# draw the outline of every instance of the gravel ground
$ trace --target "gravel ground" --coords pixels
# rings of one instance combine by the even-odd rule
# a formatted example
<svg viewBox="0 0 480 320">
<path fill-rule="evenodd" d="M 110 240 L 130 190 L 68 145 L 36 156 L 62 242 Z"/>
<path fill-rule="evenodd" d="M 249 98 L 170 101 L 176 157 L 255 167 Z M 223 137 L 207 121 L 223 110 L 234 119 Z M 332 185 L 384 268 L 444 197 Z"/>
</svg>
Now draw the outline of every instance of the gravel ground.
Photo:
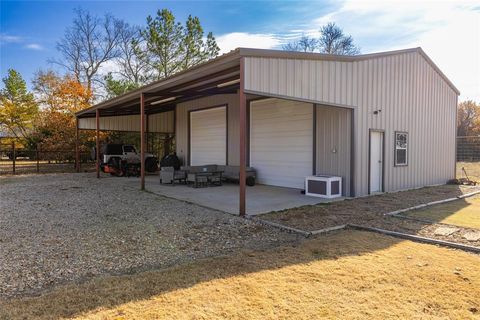
<svg viewBox="0 0 480 320">
<path fill-rule="evenodd" d="M 467 233 L 479 231 L 474 229 L 458 227 L 459 231 L 447 236 L 435 234 L 435 231 L 443 224 L 407 220 L 396 217 L 384 216 L 384 214 L 392 211 L 410 207 L 428 202 L 440 200 L 479 190 L 478 187 L 443 185 L 393 193 L 387 193 L 380 195 L 349 200 L 302 207 L 275 212 L 259 216 L 260 219 L 271 221 L 304 230 L 311 231 L 346 224 L 355 224 L 420 235 L 438 239 L 457 242 L 480 247 L 480 241 L 468 241 L 463 236 Z"/>
<path fill-rule="evenodd" d="M 0 298 L 34 294 L 61 283 L 84 280 L 103 274 L 122 274 L 162 267 L 206 257 L 228 254 L 245 249 L 260 250 L 302 240 L 298 236 L 263 226 L 248 220 L 134 189 L 123 183 L 127 178 L 95 179 L 92 174 L 53 174 L 0 177 Z"/>
</svg>

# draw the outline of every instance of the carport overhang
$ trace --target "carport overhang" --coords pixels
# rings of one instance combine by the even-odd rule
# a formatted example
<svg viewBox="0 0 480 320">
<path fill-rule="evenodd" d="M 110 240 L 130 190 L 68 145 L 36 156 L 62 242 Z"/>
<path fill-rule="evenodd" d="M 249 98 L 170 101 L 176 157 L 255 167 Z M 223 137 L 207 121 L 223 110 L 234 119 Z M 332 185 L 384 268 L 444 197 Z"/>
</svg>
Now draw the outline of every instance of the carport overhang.
<svg viewBox="0 0 480 320">
<path fill-rule="evenodd" d="M 245 171 L 246 165 L 246 133 L 247 127 L 246 122 L 247 114 L 246 99 L 244 90 L 243 61 L 242 50 L 246 55 L 245 49 L 236 49 L 212 60 L 148 85 L 142 87 L 125 94 L 103 102 L 81 111 L 76 114 L 77 122 L 77 171 L 79 171 L 78 146 L 78 134 L 79 128 L 78 124 L 80 119 L 95 118 L 96 144 L 97 150 L 99 150 L 100 117 L 110 117 L 136 115 L 140 115 L 140 135 L 141 139 L 140 146 L 141 159 L 145 159 L 145 134 L 149 132 L 146 126 L 146 116 L 174 110 L 176 104 L 194 99 L 217 94 L 238 93 L 240 108 L 239 122 L 240 128 L 240 137 L 239 141 L 240 153 L 240 191 L 239 214 L 244 217 L 245 211 L 246 175 Z M 145 190 L 145 163 L 141 160 L 141 189 Z M 96 175 L 100 178 L 100 161 L 99 152 L 96 152 Z"/>
<path fill-rule="evenodd" d="M 356 56 L 344 56 L 297 52 L 292 52 L 243 48 L 239 48 L 228 53 L 179 73 L 101 103 L 77 113 L 77 137 L 78 135 L 78 120 L 83 119 L 95 119 L 95 125 L 91 126 L 96 130 L 97 151 L 99 149 L 100 117 L 114 117 L 140 115 L 138 130 L 141 134 L 141 158 L 144 159 L 145 151 L 145 133 L 149 133 L 147 116 L 175 110 L 178 103 L 213 95 L 233 93 L 238 94 L 239 104 L 239 138 L 240 194 L 239 211 L 240 215 L 245 215 L 245 200 L 246 188 L 245 184 L 247 149 L 247 98 L 252 99 L 260 97 L 271 97 L 354 109 L 354 106 L 340 104 L 331 101 L 306 98 L 293 94 L 269 92 L 261 89 L 269 79 L 264 77 L 261 69 L 255 69 L 250 58 L 268 61 L 269 58 L 282 59 L 290 59 L 294 61 L 311 60 L 350 62 L 414 51 L 422 51 L 418 48 L 381 53 Z M 141 190 L 145 189 L 145 163 L 141 161 Z M 97 152 L 97 175 L 99 178 L 99 153 Z M 254 79 L 257 85 L 251 85 Z"/>
</svg>

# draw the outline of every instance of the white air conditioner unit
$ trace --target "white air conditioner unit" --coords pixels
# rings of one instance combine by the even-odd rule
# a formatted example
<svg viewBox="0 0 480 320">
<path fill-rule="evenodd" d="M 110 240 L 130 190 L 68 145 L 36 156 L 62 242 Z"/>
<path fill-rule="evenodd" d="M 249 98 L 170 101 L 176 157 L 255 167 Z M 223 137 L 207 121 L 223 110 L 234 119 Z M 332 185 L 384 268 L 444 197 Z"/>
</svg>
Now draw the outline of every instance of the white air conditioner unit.
<svg viewBox="0 0 480 320">
<path fill-rule="evenodd" d="M 337 176 L 321 175 L 314 176 L 309 176 L 305 178 L 305 195 L 318 197 L 325 198 L 334 198 L 341 197 L 342 193 L 342 178 Z"/>
</svg>

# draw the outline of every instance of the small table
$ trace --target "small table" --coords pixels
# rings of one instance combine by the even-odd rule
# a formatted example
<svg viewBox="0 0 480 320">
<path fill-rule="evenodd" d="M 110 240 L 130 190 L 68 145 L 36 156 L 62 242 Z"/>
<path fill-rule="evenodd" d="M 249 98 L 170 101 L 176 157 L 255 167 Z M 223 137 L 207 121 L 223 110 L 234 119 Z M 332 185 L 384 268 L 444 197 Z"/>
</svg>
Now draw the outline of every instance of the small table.
<svg viewBox="0 0 480 320">
<path fill-rule="evenodd" d="M 188 173 L 188 181 L 193 181 L 193 187 L 195 188 L 208 186 L 209 182 L 212 185 L 218 186 L 222 185 L 222 176 L 223 172 L 221 171 L 210 171 L 208 172 L 200 172 Z"/>
<path fill-rule="evenodd" d="M 207 177 L 208 179 L 210 184 L 214 186 L 221 186 L 222 184 L 222 178 L 223 172 L 221 171 L 215 171 L 217 172 L 213 172 Z"/>
</svg>

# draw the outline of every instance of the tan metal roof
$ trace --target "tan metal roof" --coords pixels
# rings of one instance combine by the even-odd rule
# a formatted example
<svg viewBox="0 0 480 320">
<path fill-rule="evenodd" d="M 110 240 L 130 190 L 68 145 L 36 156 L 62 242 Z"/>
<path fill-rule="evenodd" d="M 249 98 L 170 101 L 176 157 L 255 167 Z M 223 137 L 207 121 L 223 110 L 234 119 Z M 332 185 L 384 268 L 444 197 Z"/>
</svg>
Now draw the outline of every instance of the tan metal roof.
<svg viewBox="0 0 480 320">
<path fill-rule="evenodd" d="M 238 48 L 225 54 L 164 79 L 154 82 L 120 96 L 105 101 L 77 113 L 77 117 L 90 117 L 95 115 L 95 110 L 100 109 L 104 115 L 131 114 L 139 114 L 138 107 L 141 93 L 146 93 L 146 112 L 159 112 L 163 109 L 173 106 L 178 100 L 153 106 L 149 103 L 177 95 L 189 99 L 208 94 L 221 93 L 230 90 L 236 89 L 238 85 L 225 88 L 221 90 L 217 87 L 218 84 L 239 77 L 240 57 L 259 57 L 293 59 L 345 61 L 352 62 L 412 52 L 419 52 L 433 68 L 457 94 L 461 93 L 433 62 L 420 47 L 408 49 L 352 56 L 324 54 L 247 48 Z"/>
</svg>

